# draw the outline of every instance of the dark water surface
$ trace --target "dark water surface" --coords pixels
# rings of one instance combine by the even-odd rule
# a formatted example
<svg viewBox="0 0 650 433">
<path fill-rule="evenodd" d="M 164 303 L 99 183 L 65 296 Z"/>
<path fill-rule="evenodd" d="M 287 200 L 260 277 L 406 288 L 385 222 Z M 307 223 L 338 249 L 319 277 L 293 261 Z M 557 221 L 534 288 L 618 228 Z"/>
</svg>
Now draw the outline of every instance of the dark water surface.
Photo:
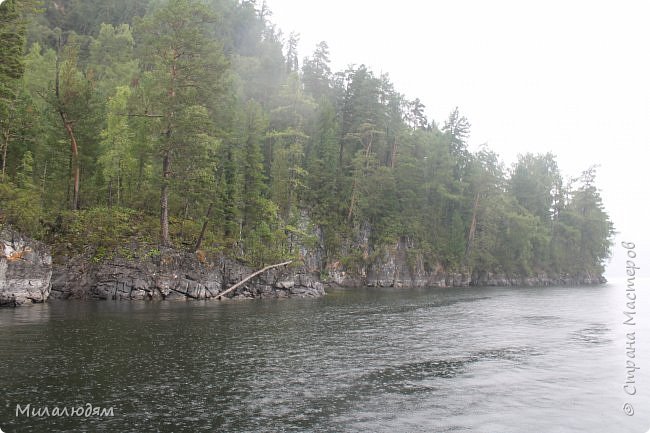
<svg viewBox="0 0 650 433">
<path fill-rule="evenodd" d="M 335 290 L 322 299 L 225 303 L 63 302 L 0 311 L 0 429 L 6 433 L 74 431 L 129 432 L 272 431 L 391 432 L 534 432 L 645 433 L 650 427 L 650 310 L 647 306 L 650 286 L 637 285 L 637 326 L 624 326 L 625 288 L 622 281 L 599 287 L 563 288 L 492 288 L 405 290 Z M 113 408 L 114 416 L 32 417 L 15 411 L 28 405 L 32 408 L 85 407 Z M 626 379 L 626 332 L 635 331 L 636 396 L 627 396 L 623 390 Z M 630 402 L 636 414 L 627 417 L 622 408 Z"/>
</svg>

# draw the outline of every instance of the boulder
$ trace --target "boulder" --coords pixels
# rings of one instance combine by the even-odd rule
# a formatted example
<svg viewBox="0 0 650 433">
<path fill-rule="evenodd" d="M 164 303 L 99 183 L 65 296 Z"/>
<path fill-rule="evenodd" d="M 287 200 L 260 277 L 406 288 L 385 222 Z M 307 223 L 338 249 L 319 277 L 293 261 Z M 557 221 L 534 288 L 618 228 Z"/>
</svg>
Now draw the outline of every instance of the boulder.
<svg viewBox="0 0 650 433">
<path fill-rule="evenodd" d="M 0 306 L 16 306 L 33 303 L 41 303 L 48 299 L 50 292 L 50 285 L 52 273 L 52 259 L 48 248 L 43 244 L 32 239 L 25 237 L 9 228 L 3 228 L 0 232 Z"/>
</svg>

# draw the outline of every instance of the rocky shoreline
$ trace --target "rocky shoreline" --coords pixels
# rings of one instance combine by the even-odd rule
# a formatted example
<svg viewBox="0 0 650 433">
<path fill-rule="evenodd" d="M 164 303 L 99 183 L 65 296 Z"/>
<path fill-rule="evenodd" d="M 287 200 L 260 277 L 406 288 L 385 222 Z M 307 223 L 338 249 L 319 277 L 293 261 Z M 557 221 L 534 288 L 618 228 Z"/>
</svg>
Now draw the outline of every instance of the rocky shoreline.
<svg viewBox="0 0 650 433">
<path fill-rule="evenodd" d="M 219 294 L 256 271 L 231 260 L 224 259 L 214 262 L 202 260 L 194 254 L 167 249 L 152 257 L 133 259 L 125 259 L 121 258 L 94 263 L 83 260 L 75 260 L 64 265 L 55 266 L 52 281 L 51 298 L 58 299 L 146 300 L 173 300 L 186 299 L 203 300 L 221 298 Z M 300 268 L 293 268 L 289 265 L 280 269 L 272 269 L 244 284 L 227 296 L 238 299 L 303 297 L 316 297 L 325 295 L 323 284 L 313 275 L 305 272 Z"/>
<path fill-rule="evenodd" d="M 388 271 L 380 266 L 371 266 L 364 274 L 349 276 L 344 272 L 340 271 L 333 274 L 333 281 L 336 286 L 347 287 L 420 288 L 434 287 L 443 288 L 482 287 L 540 287 L 557 286 L 592 285 L 604 284 L 608 281 L 603 276 L 596 276 L 585 273 L 578 275 L 563 275 L 552 277 L 544 273 L 532 276 L 510 275 L 503 273 L 488 273 L 450 272 L 438 271 L 417 273 L 403 268 Z"/>
<path fill-rule="evenodd" d="M 413 254 L 408 241 L 401 239 L 393 245 L 385 247 L 381 254 L 375 254 L 374 260 L 354 272 L 348 272 L 337 263 L 330 265 L 327 269 L 330 280 L 340 286 L 353 287 L 393 287 L 397 288 L 406 287 L 422 288 L 429 287 L 510 287 L 514 286 L 537 287 L 549 286 L 594 285 L 606 283 L 606 279 L 601 275 L 595 275 L 585 272 L 573 275 L 562 274 L 558 275 L 551 275 L 541 272 L 530 275 L 509 274 L 504 272 L 454 271 L 447 270 L 440 264 L 428 264 L 421 255 Z M 367 242 L 362 242 L 361 246 L 366 250 L 366 255 L 370 256 L 367 246 Z"/>
<path fill-rule="evenodd" d="M 440 267 L 429 270 L 422 261 L 407 261 L 405 249 L 397 247 L 361 269 L 351 272 L 338 263 L 328 266 L 325 272 L 319 271 L 313 256 L 306 255 L 303 264 L 284 266 L 269 270 L 244 283 L 225 297 L 222 292 L 243 280 L 257 271 L 230 259 L 207 260 L 201 255 L 164 248 L 153 255 L 128 259 L 124 258 L 97 261 L 85 256 L 74 257 L 61 264 L 53 264 L 49 249 L 43 244 L 25 237 L 5 227 L 0 234 L 0 306 L 16 306 L 32 303 L 40 303 L 50 299 L 141 300 L 180 300 L 238 299 L 306 297 L 325 296 L 325 286 L 356 287 L 392 287 L 396 288 L 419 287 L 518 286 L 591 285 L 607 282 L 604 278 L 587 274 L 552 276 L 541 274 L 530 276 L 508 275 L 500 273 L 447 272 Z"/>
</svg>

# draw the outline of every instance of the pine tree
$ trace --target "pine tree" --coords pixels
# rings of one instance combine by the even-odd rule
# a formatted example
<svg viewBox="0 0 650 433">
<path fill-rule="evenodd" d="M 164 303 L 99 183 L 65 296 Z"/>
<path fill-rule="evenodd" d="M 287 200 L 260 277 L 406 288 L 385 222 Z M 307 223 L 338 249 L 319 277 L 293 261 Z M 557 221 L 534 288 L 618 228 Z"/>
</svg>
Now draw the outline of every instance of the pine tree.
<svg viewBox="0 0 650 433">
<path fill-rule="evenodd" d="M 170 0 L 136 23 L 142 54 L 144 74 L 143 79 L 151 81 L 151 94 L 147 96 L 150 103 L 143 115 L 157 119 L 159 126 L 159 138 L 157 142 L 157 151 L 162 161 L 160 203 L 160 241 L 162 245 L 171 245 L 169 232 L 170 190 L 174 172 L 174 161 L 185 156 L 193 144 L 190 136 L 181 134 L 181 130 L 193 129 L 191 135 L 211 133 L 204 129 L 207 123 L 200 121 L 181 124 L 181 119 L 191 119 L 191 113 L 206 113 L 210 116 L 215 116 L 219 98 L 227 91 L 229 81 L 227 73 L 228 65 L 220 45 L 209 37 L 208 25 L 216 19 L 208 8 L 200 2 L 192 0 Z"/>
</svg>

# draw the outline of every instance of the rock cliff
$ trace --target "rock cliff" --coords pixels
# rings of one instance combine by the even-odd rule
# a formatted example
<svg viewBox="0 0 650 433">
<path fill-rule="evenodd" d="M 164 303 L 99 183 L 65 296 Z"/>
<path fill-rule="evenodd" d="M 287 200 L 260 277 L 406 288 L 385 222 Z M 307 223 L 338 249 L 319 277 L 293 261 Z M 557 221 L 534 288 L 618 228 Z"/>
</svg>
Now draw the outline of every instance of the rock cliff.
<svg viewBox="0 0 650 433">
<path fill-rule="evenodd" d="M 50 292 L 50 286 L 52 271 L 52 259 L 47 247 L 41 243 L 25 237 L 9 228 L 3 228 L 0 232 L 0 306 L 16 306 L 28 303 L 41 303 L 48 299 Z"/>
<path fill-rule="evenodd" d="M 125 300 L 157 299 L 161 300 L 188 299 L 214 299 L 222 292 L 256 271 L 234 261 L 222 258 L 216 261 L 210 261 L 196 255 L 167 249 L 156 255 L 130 259 L 120 258 L 94 263 L 87 258 L 79 257 L 64 264 L 55 266 L 54 275 L 52 282 L 52 297 L 59 299 L 102 299 Z M 312 297 L 325 295 L 323 285 L 314 274 L 306 273 L 300 268 L 289 267 L 272 269 L 247 282 L 227 296 L 240 299 L 255 298 Z"/>
<path fill-rule="evenodd" d="M 43 302 L 50 297 L 58 299 L 160 300 L 205 299 L 221 298 L 220 294 L 256 271 L 235 261 L 224 258 L 209 260 L 200 255 L 165 249 L 141 257 L 119 258 L 97 261 L 87 254 L 66 259 L 65 263 L 53 265 L 47 246 L 22 236 L 8 228 L 0 232 L 0 305 L 16 306 L 21 304 Z M 404 238 L 392 245 L 375 252 L 361 242 L 363 261 L 350 266 L 337 261 L 324 265 L 321 248 L 301 248 L 302 266 L 285 266 L 269 270 L 241 285 L 226 297 L 239 299 L 299 297 L 317 297 L 325 294 L 324 285 L 329 284 L 350 287 L 456 287 L 479 286 L 539 286 L 597 284 L 606 282 L 601 276 L 588 274 L 551 276 L 541 273 L 534 275 L 518 275 L 472 270 L 451 273 L 438 263 L 430 263 Z"/>
<path fill-rule="evenodd" d="M 602 276 L 589 274 L 585 272 L 574 275 L 558 275 L 552 276 L 542 272 L 531 275 L 523 275 L 465 269 L 459 272 L 445 270 L 440 263 L 428 263 L 413 247 L 406 239 L 401 239 L 393 245 L 385 247 L 379 252 L 375 252 L 372 259 L 368 259 L 364 265 L 351 270 L 337 262 L 330 264 L 327 269 L 329 277 L 328 281 L 340 286 L 357 287 L 458 287 L 481 286 L 545 286 L 568 285 L 588 285 L 605 283 L 606 281 Z M 367 248 L 365 255 L 370 256 L 370 252 Z"/>
</svg>

